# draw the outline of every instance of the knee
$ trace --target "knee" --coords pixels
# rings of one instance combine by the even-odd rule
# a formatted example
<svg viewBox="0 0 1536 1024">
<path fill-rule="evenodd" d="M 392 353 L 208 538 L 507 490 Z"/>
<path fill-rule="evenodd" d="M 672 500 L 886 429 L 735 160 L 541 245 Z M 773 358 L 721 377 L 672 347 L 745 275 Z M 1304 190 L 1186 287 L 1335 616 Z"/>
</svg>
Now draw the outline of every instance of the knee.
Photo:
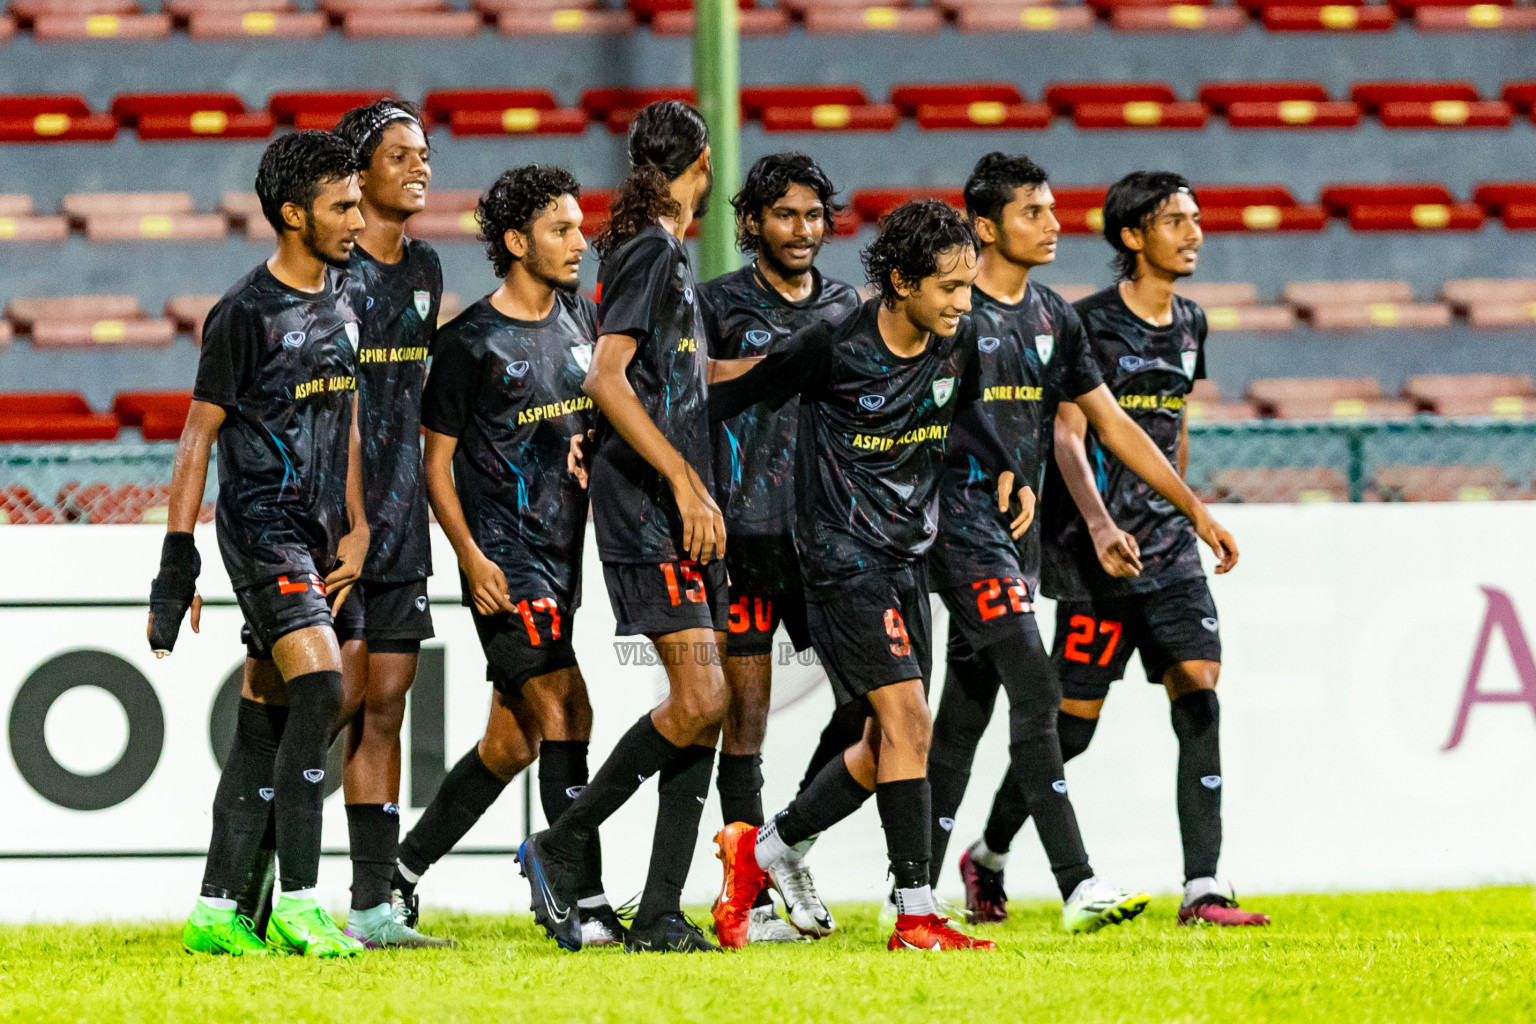
<svg viewBox="0 0 1536 1024">
<path fill-rule="evenodd" d="M 717 726 L 723 721 L 727 707 L 727 697 L 724 686 L 718 685 L 699 688 L 685 695 L 682 701 L 682 710 L 687 717 L 702 727 Z"/>
<path fill-rule="evenodd" d="M 925 704 L 918 703 L 904 704 L 893 714 L 887 716 L 879 725 L 880 739 L 879 746 L 882 751 L 903 750 L 927 758 L 932 742 L 932 722 Z"/>
<path fill-rule="evenodd" d="M 1174 699 L 1171 710 L 1172 723 L 1175 734 L 1181 739 L 1199 735 L 1219 726 L 1220 711 L 1218 698 L 1214 689 L 1199 688 Z"/>
<path fill-rule="evenodd" d="M 536 739 L 530 744 L 520 737 L 515 739 L 503 736 L 486 735 L 479 743 L 479 755 L 488 770 L 503 780 L 509 780 L 531 763 L 536 758 L 538 743 Z"/>
</svg>

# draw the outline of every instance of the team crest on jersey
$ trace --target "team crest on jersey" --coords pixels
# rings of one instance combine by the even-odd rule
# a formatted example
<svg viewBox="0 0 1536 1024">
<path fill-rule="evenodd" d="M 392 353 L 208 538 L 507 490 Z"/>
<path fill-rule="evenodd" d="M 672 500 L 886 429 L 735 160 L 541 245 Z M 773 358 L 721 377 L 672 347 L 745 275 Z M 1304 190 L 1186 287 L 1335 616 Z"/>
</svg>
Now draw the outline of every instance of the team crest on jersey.
<svg viewBox="0 0 1536 1024">
<path fill-rule="evenodd" d="M 590 367 L 594 347 L 589 343 L 582 343 L 572 347 L 572 355 L 579 368 L 585 373 Z"/>
<path fill-rule="evenodd" d="M 996 337 L 982 337 L 978 339 L 978 348 L 985 353 L 990 353 L 996 350 L 1001 344 L 1001 340 Z"/>
<path fill-rule="evenodd" d="M 359 345 L 359 328 L 357 322 L 346 322 L 344 325 L 344 332 L 355 353 Z"/>
<path fill-rule="evenodd" d="M 933 396 L 939 408 L 945 406 L 952 396 L 956 379 L 952 377 L 936 379 L 932 385 Z"/>
<path fill-rule="evenodd" d="M 530 368 L 530 362 L 523 360 L 510 362 L 506 368 L 509 375 L 514 378 L 520 379 L 526 375 Z"/>
<path fill-rule="evenodd" d="M 755 347 L 761 347 L 765 345 L 770 341 L 772 336 L 770 331 L 760 330 L 750 330 L 746 332 L 745 338 L 748 343 Z"/>
<path fill-rule="evenodd" d="M 1142 367 L 1146 361 L 1139 356 L 1133 355 L 1128 355 L 1120 358 L 1119 363 L 1120 367 L 1128 372 L 1134 372 Z"/>
<path fill-rule="evenodd" d="M 864 395 L 859 398 L 859 403 L 865 410 L 873 412 L 882 408 L 886 400 L 884 395 Z"/>
<path fill-rule="evenodd" d="M 1049 365 L 1054 352 L 1054 334 L 1038 334 L 1034 337 L 1035 347 L 1043 365 Z"/>
<path fill-rule="evenodd" d="M 1187 377 L 1193 379 L 1197 363 L 1197 351 L 1185 351 L 1181 353 L 1181 359 L 1184 372 Z"/>
<path fill-rule="evenodd" d="M 283 336 L 282 343 L 286 348 L 298 348 L 302 346 L 306 337 L 305 332 L 299 331 L 288 332 Z"/>
<path fill-rule="evenodd" d="M 431 297 L 429 292 L 424 290 L 416 290 L 413 294 L 414 307 L 421 319 L 425 320 L 429 314 L 431 306 Z"/>
</svg>

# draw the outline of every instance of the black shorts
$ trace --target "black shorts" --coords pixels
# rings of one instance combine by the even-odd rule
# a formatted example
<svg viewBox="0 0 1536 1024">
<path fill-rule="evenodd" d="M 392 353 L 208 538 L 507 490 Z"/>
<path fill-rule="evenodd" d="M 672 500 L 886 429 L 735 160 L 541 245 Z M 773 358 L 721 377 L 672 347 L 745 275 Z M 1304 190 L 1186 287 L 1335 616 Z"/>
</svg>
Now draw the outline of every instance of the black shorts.
<svg viewBox="0 0 1536 1024">
<path fill-rule="evenodd" d="M 519 601 L 514 612 L 485 616 L 471 608 L 472 617 L 487 661 L 486 677 L 498 692 L 515 700 L 528 680 L 577 665 L 573 644 L 574 613 L 555 598 L 548 597 Z"/>
<path fill-rule="evenodd" d="M 734 586 L 730 588 L 729 636 L 726 653 L 730 657 L 754 657 L 767 656 L 773 654 L 773 641 L 779 625 L 784 625 L 795 651 L 802 651 L 811 646 L 804 589 L 784 590 L 769 593 L 751 592 Z"/>
<path fill-rule="evenodd" d="M 1034 609 L 1027 582 L 1020 576 L 1001 575 L 973 582 L 970 586 L 947 588 L 939 594 L 950 614 L 949 660 L 968 660 L 997 642 L 1016 637 L 1038 637 L 1038 628 L 1034 621 Z"/>
<path fill-rule="evenodd" d="M 427 579 L 398 582 L 361 581 L 341 611 L 345 616 L 350 605 L 356 604 L 362 616 L 362 638 L 368 642 L 370 653 L 414 653 L 419 651 L 421 642 L 435 635 L 427 592 Z M 340 622 L 338 618 L 338 639 L 342 639 Z"/>
<path fill-rule="evenodd" d="M 642 635 L 653 637 L 699 628 L 723 632 L 728 628 L 727 575 L 725 563 L 718 558 L 703 566 L 691 560 L 648 564 L 604 563 L 604 577 L 616 623 L 615 635 Z"/>
<path fill-rule="evenodd" d="M 1100 701 L 1107 696 L 1111 683 L 1123 678 L 1130 655 L 1139 649 L 1149 682 L 1160 685 L 1168 669 L 1184 661 L 1221 661 L 1221 646 L 1216 608 L 1205 578 L 1196 578 L 1144 594 L 1084 601 L 1058 602 L 1052 658 L 1062 683 L 1065 698 Z"/>
<path fill-rule="evenodd" d="M 360 637 L 362 633 L 361 609 L 354 596 L 342 605 L 340 619 L 333 619 L 324 581 L 318 573 L 305 569 L 281 575 L 272 580 L 235 590 L 237 601 L 244 617 L 241 639 L 251 658 L 270 660 L 272 646 L 285 635 L 315 626 L 330 626 L 337 632 L 339 640 L 344 630 L 349 633 L 348 639 Z"/>
<path fill-rule="evenodd" d="M 920 563 L 899 568 L 875 570 L 806 590 L 807 623 L 814 648 L 827 673 L 839 704 L 863 700 L 871 690 L 912 679 L 921 679 L 926 691 L 931 671 L 931 619 L 925 567 Z"/>
</svg>

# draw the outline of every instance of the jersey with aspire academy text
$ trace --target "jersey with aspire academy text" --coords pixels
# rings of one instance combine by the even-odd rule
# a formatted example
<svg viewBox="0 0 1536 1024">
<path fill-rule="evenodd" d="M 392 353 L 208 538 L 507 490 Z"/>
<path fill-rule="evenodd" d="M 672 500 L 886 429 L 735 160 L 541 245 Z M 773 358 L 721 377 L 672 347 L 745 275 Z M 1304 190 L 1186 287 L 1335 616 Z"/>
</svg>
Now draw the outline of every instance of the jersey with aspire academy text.
<svg viewBox="0 0 1536 1024">
<path fill-rule="evenodd" d="M 350 270 L 367 291 L 363 316 L 363 341 L 359 350 L 358 403 L 363 460 L 365 505 L 371 530 L 370 549 L 363 571 L 364 580 L 394 582 L 425 578 L 431 571 L 428 519 L 420 442 L 420 408 L 429 355 L 443 289 L 441 266 L 436 252 L 426 242 L 405 239 L 403 260 L 396 264 L 383 264 L 355 246 Z"/>
<path fill-rule="evenodd" d="M 264 582 L 308 564 L 323 575 L 332 569 L 339 540 L 350 529 L 346 503 L 346 482 L 364 294 L 356 279 L 343 271 L 327 267 L 322 291 L 306 293 L 278 281 L 263 262 L 228 291 L 211 310 L 204 325 L 194 399 L 222 406 L 227 414 L 217 434 L 219 492 L 216 519 L 220 547 L 231 582 L 237 589 Z"/>
<path fill-rule="evenodd" d="M 868 570 L 908 565 L 926 556 L 937 530 L 937 493 L 944 452 L 953 419 L 980 401 L 975 328 L 967 317 L 949 339 L 931 335 L 924 353 L 907 359 L 894 355 L 878 332 L 878 298 L 865 302 L 855 314 L 835 324 L 821 323 L 798 334 L 790 350 L 767 358 L 742 377 L 715 385 L 711 416 L 727 418 L 756 400 L 776 406 L 797 394 L 800 398 L 797 480 L 796 543 L 807 585 L 828 584 Z M 1007 465 L 1000 450 L 990 466 Z"/>
<path fill-rule="evenodd" d="M 976 329 L 982 410 L 1026 477 L 1015 482 L 1015 488 L 1028 484 L 1039 498 L 1053 446 L 1054 421 L 1058 403 L 1082 396 L 1103 383 L 1075 310 L 1055 292 L 1030 280 L 1021 303 L 1006 305 L 974 287 L 971 319 Z M 1010 535 L 1011 516 L 997 512 L 996 479 L 964 445 L 952 444 L 947 452 L 939 499 L 939 537 L 929 556 L 930 579 L 935 590 L 970 586 L 978 580 L 1021 572 L 1031 599 L 1038 587 L 1040 567 L 1040 532 L 1035 524 L 1016 542 Z"/>
<path fill-rule="evenodd" d="M 581 390 L 596 338 L 595 308 L 589 298 L 559 290 L 551 313 L 539 322 L 516 320 L 496 310 L 487 296 L 474 304 L 438 332 L 423 408 L 423 421 L 430 430 L 458 438 L 453 461 L 456 489 L 471 533 L 482 552 L 503 570 L 514 600 L 551 595 L 571 609 L 579 603 L 580 567 L 588 505 L 586 493 L 567 468 L 569 438 L 592 427 L 592 402 Z"/>
<path fill-rule="evenodd" d="M 626 374 L 643 408 L 664 436 L 697 473 L 707 491 L 713 496 L 712 458 L 708 415 L 707 346 L 693 272 L 682 242 L 653 223 L 603 259 L 599 272 L 599 334 L 634 337 L 637 347 Z M 682 523 L 669 485 L 606 421 L 599 419 L 598 449 L 590 477 L 591 499 L 600 556 L 607 563 L 661 563 L 687 557 L 682 542 Z"/>
<path fill-rule="evenodd" d="M 795 512 L 794 472 L 799 401 L 793 397 L 778 410 L 759 404 L 715 428 L 715 470 L 716 492 L 729 536 L 791 536 Z M 700 287 L 710 358 L 725 360 L 762 356 L 784 350 L 793 334 L 822 320 L 840 320 L 857 309 L 860 302 L 856 290 L 841 282 L 827 279 L 812 267 L 814 285 L 808 298 L 792 303 L 765 282 L 754 264 L 717 278 Z"/>
<path fill-rule="evenodd" d="M 1058 476 L 1045 486 L 1056 495 L 1046 502 L 1044 588 L 1048 595 L 1066 599 L 1143 593 L 1203 575 L 1194 530 L 1183 514 L 1100 444 L 1091 429 L 1086 437 L 1086 451 L 1105 505 L 1116 526 L 1136 537 L 1143 568 L 1139 577 L 1112 579 L 1100 568 L 1085 523 L 1065 489 Z M 1205 377 L 1204 345 L 1207 333 L 1206 316 L 1197 304 L 1175 295 L 1170 326 L 1151 325 L 1131 311 L 1114 285 L 1075 303 L 1101 374 L 1123 410 L 1144 430 L 1172 464 L 1176 465 L 1186 399 L 1194 381 Z"/>
</svg>

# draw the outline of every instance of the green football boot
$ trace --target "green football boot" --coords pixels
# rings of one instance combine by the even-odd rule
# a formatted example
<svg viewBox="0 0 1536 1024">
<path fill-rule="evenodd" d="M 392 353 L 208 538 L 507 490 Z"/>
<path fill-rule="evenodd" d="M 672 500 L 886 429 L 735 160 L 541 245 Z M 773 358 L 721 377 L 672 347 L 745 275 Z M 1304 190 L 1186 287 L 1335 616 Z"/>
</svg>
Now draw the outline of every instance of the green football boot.
<svg viewBox="0 0 1536 1024">
<path fill-rule="evenodd" d="M 324 908 L 314 899 L 295 899 L 284 895 L 273 909 L 267 930 L 267 944 L 274 952 L 325 958 L 354 956 L 364 950 L 362 943 L 344 934 Z"/>
<path fill-rule="evenodd" d="M 265 956 L 270 953 L 262 939 L 255 934 L 250 918 L 239 915 L 235 909 L 222 910 L 209 907 L 200 900 L 196 904 L 183 929 L 182 942 L 187 952 L 237 956 Z"/>
</svg>

